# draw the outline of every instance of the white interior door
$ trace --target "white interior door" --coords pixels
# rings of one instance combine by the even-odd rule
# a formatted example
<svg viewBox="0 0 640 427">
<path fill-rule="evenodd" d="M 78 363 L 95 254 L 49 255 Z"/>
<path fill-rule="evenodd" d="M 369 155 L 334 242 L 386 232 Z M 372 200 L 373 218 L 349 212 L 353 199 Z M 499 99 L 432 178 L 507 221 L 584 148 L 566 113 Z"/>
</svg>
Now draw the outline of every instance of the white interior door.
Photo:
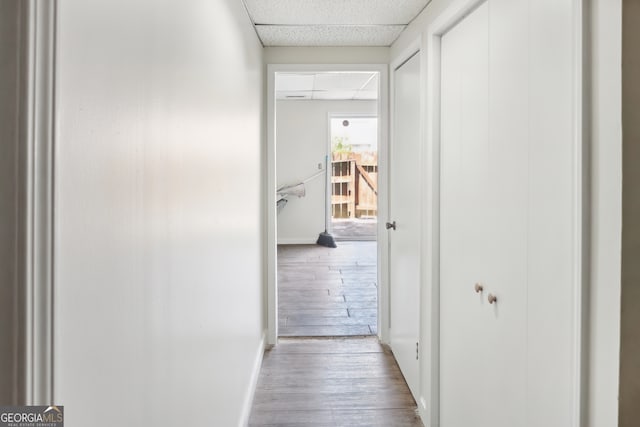
<svg viewBox="0 0 640 427">
<path fill-rule="evenodd" d="M 441 422 L 444 427 L 460 427 L 472 425 L 502 427 L 520 426 L 525 415 L 526 327 L 526 167 L 527 139 L 513 137 L 507 145 L 500 144 L 502 138 L 494 138 L 495 129 L 503 128 L 499 122 L 493 127 L 491 114 L 494 95 L 490 70 L 489 27 L 489 6 L 485 3 L 442 36 L 441 51 L 441 339 Z M 492 304 L 488 301 L 489 295 L 499 296 L 500 300 Z M 506 112 L 502 120 L 509 118 Z"/>
<path fill-rule="evenodd" d="M 536 0 L 487 0 L 441 36 L 440 65 L 440 305 L 440 425 L 444 427 L 490 426 L 495 427 L 532 426 L 577 426 L 577 365 L 576 284 L 576 237 L 571 230 L 577 230 L 576 204 L 580 190 L 575 173 L 575 139 L 571 132 L 574 112 L 571 101 L 575 82 L 571 73 L 572 34 L 564 29 L 572 20 L 570 1 L 541 2 Z M 541 43 L 535 28 L 544 28 L 555 36 Z M 497 296 L 497 302 L 489 303 L 489 294 Z"/>
<path fill-rule="evenodd" d="M 485 386 L 488 368 L 486 359 L 487 345 L 486 305 L 483 293 L 476 293 L 474 287 L 485 282 L 487 272 L 487 250 L 482 246 L 489 236 L 486 224 L 487 219 L 488 111 L 488 71 L 487 8 L 485 4 L 459 23 L 442 37 L 441 48 L 441 253 L 441 273 L 440 301 L 441 305 L 440 366 L 441 404 L 440 415 L 441 425 L 445 427 L 495 425 L 488 421 Z"/>
<path fill-rule="evenodd" d="M 420 263 L 420 115 L 420 57 L 419 52 L 398 68 L 395 73 L 394 120 L 394 128 L 390 151 L 390 222 L 396 226 L 389 228 L 390 309 L 390 345 L 411 391 L 417 401 L 419 393 L 419 369 L 417 348 L 419 339 Z"/>
</svg>

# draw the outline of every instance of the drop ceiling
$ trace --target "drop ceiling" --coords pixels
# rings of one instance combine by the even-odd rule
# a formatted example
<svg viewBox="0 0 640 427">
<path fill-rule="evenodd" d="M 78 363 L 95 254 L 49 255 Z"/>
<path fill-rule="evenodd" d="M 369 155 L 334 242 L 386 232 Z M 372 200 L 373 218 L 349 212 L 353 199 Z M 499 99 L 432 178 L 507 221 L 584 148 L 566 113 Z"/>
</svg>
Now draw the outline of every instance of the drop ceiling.
<svg viewBox="0 0 640 427">
<path fill-rule="evenodd" d="M 243 0 L 258 35 L 265 46 L 390 46 L 411 21 L 426 7 L 430 0 Z"/>
<path fill-rule="evenodd" d="M 318 73 L 276 73 L 276 98 L 280 100 L 376 100 L 378 96 L 378 73 L 374 72 L 322 72 Z"/>
</svg>

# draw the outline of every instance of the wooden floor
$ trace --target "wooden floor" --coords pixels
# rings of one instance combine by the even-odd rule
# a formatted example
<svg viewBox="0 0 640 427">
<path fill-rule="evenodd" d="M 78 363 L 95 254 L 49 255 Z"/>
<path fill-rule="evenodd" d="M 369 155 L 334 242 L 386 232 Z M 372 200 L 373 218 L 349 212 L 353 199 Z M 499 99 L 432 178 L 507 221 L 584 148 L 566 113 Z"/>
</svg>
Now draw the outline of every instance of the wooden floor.
<svg viewBox="0 0 640 427">
<path fill-rule="evenodd" d="M 365 241 L 363 242 L 338 242 L 338 248 L 328 248 L 316 245 L 279 245 L 278 250 L 278 296 L 279 336 L 347 336 L 370 335 L 377 333 L 377 274 L 376 241 Z"/>
<path fill-rule="evenodd" d="M 277 346 L 265 352 L 250 419 L 249 426 L 277 426 L 352 427 L 365 426 L 404 427 L 423 426 L 416 412 L 416 406 L 394 358 L 389 349 L 380 345 L 376 337 L 351 337 L 347 338 L 282 338 Z"/>
<path fill-rule="evenodd" d="M 331 233 L 339 240 L 348 240 L 352 239 L 363 240 L 376 240 L 377 230 L 377 219 L 361 219 L 332 219 L 331 227 L 332 227 Z"/>
</svg>

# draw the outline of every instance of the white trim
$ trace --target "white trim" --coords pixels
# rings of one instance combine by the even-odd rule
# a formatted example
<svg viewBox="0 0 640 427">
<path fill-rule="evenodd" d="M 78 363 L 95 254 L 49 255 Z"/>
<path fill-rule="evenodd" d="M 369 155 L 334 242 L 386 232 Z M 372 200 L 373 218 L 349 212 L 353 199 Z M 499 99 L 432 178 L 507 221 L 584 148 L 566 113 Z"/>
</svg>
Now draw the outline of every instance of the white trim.
<svg viewBox="0 0 640 427">
<path fill-rule="evenodd" d="M 587 354 L 583 346 L 585 341 L 583 336 L 585 319 L 584 314 L 588 312 L 587 307 L 587 302 L 584 298 L 587 293 L 588 279 L 585 267 L 590 264 L 585 255 L 589 253 L 589 242 L 590 238 L 586 226 L 585 218 L 589 217 L 586 206 L 584 192 L 590 190 L 586 184 L 585 175 L 589 171 L 585 166 L 585 154 L 589 153 L 583 130 L 584 88 L 583 35 L 584 19 L 583 0 L 573 0 L 573 33 L 574 41 L 573 71 L 574 75 L 573 124 L 573 150 L 574 162 L 573 215 L 574 219 L 573 266 L 574 331 L 573 354 L 574 361 L 573 382 L 573 427 L 579 427 L 583 425 L 584 414 L 587 382 L 582 376 Z"/>
<path fill-rule="evenodd" d="M 419 62 L 419 101 L 420 117 L 424 118 L 426 114 L 426 104 L 424 74 L 425 66 L 424 61 L 426 56 L 423 47 L 422 34 L 413 40 L 398 56 L 391 61 L 390 74 L 390 137 L 388 146 L 389 150 L 388 158 L 389 164 L 389 171 L 387 181 L 390 185 L 391 181 L 392 153 L 392 148 L 395 141 L 395 122 L 396 100 L 395 94 L 396 72 L 416 55 Z M 418 180 L 420 199 L 420 215 L 423 219 L 426 208 L 426 204 L 424 195 L 427 183 L 426 178 L 429 174 L 429 169 L 422 167 L 427 164 L 424 160 L 426 149 L 425 120 L 420 120 L 419 127 L 419 149 L 418 154 L 420 167 L 418 171 Z M 418 298 L 419 308 L 418 319 L 419 323 L 417 340 L 419 344 L 423 343 L 423 318 L 429 314 L 424 311 L 423 297 L 424 293 L 423 288 L 424 281 L 422 278 L 425 273 L 425 266 L 420 261 Z M 423 423 L 429 419 L 423 395 L 424 384 L 423 365 L 424 356 L 419 359 L 418 372 L 418 413 Z M 419 241 L 419 256 L 421 261 L 426 240 L 424 238 L 425 222 L 420 220 Z M 390 305 L 391 295 L 389 289 L 389 322 L 391 318 L 391 310 Z M 391 196 L 387 201 L 389 211 L 391 214 Z M 391 287 L 390 267 L 388 272 L 388 281 Z M 387 255 L 390 266 L 390 250 Z M 390 322 L 389 331 L 393 327 Z"/>
<path fill-rule="evenodd" d="M 265 344 L 266 340 L 266 331 L 263 331 L 261 339 L 259 343 L 252 370 L 249 386 L 245 394 L 239 426 L 245 427 L 248 426 L 252 407 L 262 365 L 264 353 L 266 348 Z"/>
<path fill-rule="evenodd" d="M 422 49 L 422 36 L 418 36 L 412 41 L 408 45 L 401 53 L 391 60 L 390 65 L 390 72 L 391 76 L 394 76 L 397 69 L 401 67 L 404 63 L 411 59 L 415 54 L 419 53 Z M 394 92 L 394 80 L 390 80 L 391 94 L 392 96 Z M 393 102 L 394 97 L 390 97 L 391 101 Z"/>
<path fill-rule="evenodd" d="M 276 67 L 268 64 L 267 70 L 267 173 L 266 204 L 265 208 L 267 215 L 266 257 L 267 261 L 266 271 L 267 277 L 267 343 L 273 345 L 277 343 L 278 331 L 277 298 L 277 240 L 276 171 L 275 121 L 276 115 L 275 78 Z"/>
<path fill-rule="evenodd" d="M 423 360 L 422 367 L 428 371 L 422 375 L 424 387 L 421 391 L 421 404 L 419 408 L 423 421 L 431 427 L 439 427 L 440 407 L 440 291 L 439 287 L 440 273 L 440 101 L 441 36 L 485 0 L 463 0 L 455 3 L 443 11 L 427 29 L 425 39 L 426 53 L 423 57 L 426 72 L 424 84 L 424 91 L 427 120 L 425 126 L 426 148 L 422 154 L 426 172 L 424 179 L 426 198 L 423 211 L 423 263 L 422 277 L 424 285 L 422 302 L 430 308 L 430 313 L 425 315 L 422 337 L 424 343 L 430 343 L 431 354 L 422 354 L 430 360 Z"/>
<path fill-rule="evenodd" d="M 618 426 L 619 413 L 621 297 L 622 176 L 622 72 L 622 0 L 592 0 L 584 4 L 586 25 L 583 30 L 587 51 L 585 72 L 585 136 L 588 142 L 591 157 L 587 160 L 588 184 L 590 200 L 586 200 L 589 216 L 585 225 L 590 234 L 589 251 L 585 256 L 589 262 L 585 276 L 589 283 L 589 291 L 586 296 L 588 310 L 584 310 L 588 318 L 585 345 L 588 349 L 587 364 L 582 372 L 588 372 L 588 393 L 585 411 L 588 416 L 583 423 L 589 426 Z"/>
<path fill-rule="evenodd" d="M 423 231 L 423 239 L 426 244 L 422 259 L 425 296 L 431 306 L 430 327 L 424 331 L 426 341 L 431 343 L 428 382 L 431 388 L 420 397 L 419 413 L 430 427 L 439 427 L 439 368 L 440 342 L 439 331 L 440 311 L 439 300 L 439 260 L 440 242 L 439 238 L 440 140 L 440 59 L 441 37 L 457 23 L 487 0 L 458 0 L 446 9 L 427 27 L 425 35 L 426 55 L 423 55 L 427 72 L 425 98 L 427 108 L 426 141 L 426 148 L 423 159 L 427 173 L 424 179 L 427 197 L 426 207 L 423 211 L 423 223 L 427 225 Z M 574 401 L 574 418 L 572 427 L 579 427 L 582 422 L 582 408 L 585 393 L 583 387 L 583 359 L 584 355 L 582 337 L 584 301 L 583 290 L 585 278 L 582 273 L 583 253 L 588 243 L 588 236 L 583 235 L 583 180 L 585 171 L 583 167 L 584 143 L 582 116 L 583 100 L 583 53 L 582 48 L 583 26 L 583 0 L 574 0 L 574 75 L 575 79 L 574 94 L 574 201 L 574 302 Z"/>
<path fill-rule="evenodd" d="M 26 98 L 26 132 L 24 141 L 26 157 L 25 197 L 26 203 L 25 281 L 26 305 L 26 404 L 41 405 L 53 403 L 54 370 L 53 365 L 53 220 L 54 134 L 54 104 L 56 33 L 56 0 L 47 2 L 26 2 L 27 41 Z"/>
<path fill-rule="evenodd" d="M 379 124 L 378 147 L 379 152 L 378 225 L 378 273 L 379 283 L 378 290 L 379 294 L 378 315 L 378 335 L 382 342 L 386 342 L 388 338 L 388 306 L 382 302 L 388 301 L 388 283 L 385 275 L 388 270 L 387 265 L 387 239 L 384 223 L 380 218 L 385 218 L 387 211 L 386 206 L 388 189 L 385 180 L 387 179 L 386 164 L 388 137 L 388 64 L 267 64 L 267 185 L 266 192 L 267 240 L 266 244 L 267 276 L 267 324 L 268 328 L 267 339 L 267 344 L 276 344 L 278 336 L 277 309 L 277 220 L 275 192 L 276 188 L 276 155 L 275 120 L 276 116 L 275 73 L 280 72 L 293 72 L 300 71 L 304 72 L 341 71 L 374 71 L 380 73 L 378 107 Z"/>
</svg>

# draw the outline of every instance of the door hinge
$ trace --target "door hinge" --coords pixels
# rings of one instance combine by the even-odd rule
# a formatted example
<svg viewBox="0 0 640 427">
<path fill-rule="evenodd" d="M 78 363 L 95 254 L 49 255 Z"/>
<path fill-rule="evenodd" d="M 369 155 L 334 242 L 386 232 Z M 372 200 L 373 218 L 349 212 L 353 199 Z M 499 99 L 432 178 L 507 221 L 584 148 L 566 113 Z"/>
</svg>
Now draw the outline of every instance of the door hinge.
<svg viewBox="0 0 640 427">
<path fill-rule="evenodd" d="M 416 342 L 416 360 L 419 360 L 419 344 L 420 343 Z"/>
</svg>

